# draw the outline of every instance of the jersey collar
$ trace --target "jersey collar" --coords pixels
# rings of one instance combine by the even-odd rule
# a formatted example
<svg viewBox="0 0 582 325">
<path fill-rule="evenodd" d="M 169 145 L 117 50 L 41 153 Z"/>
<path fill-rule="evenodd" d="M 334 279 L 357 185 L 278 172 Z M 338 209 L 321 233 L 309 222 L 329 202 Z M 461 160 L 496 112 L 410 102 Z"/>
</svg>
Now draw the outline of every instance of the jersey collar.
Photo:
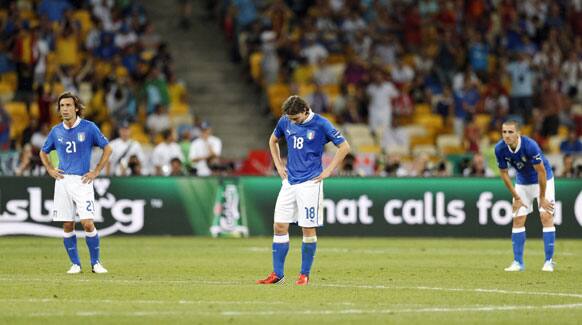
<svg viewBox="0 0 582 325">
<path fill-rule="evenodd" d="M 78 116 L 77 117 L 77 118 L 73 126 L 70 128 L 63 122 L 63 126 L 66 130 L 71 129 L 77 127 L 79 125 L 82 118 Z"/>
<path fill-rule="evenodd" d="M 516 153 L 520 150 L 521 144 L 521 135 L 518 139 L 518 143 L 514 152 L 508 144 L 507 146 L 510 152 L 515 154 Z"/>
<path fill-rule="evenodd" d="M 315 113 L 314 112 L 310 110 L 309 113 L 308 117 L 300 124 L 305 124 L 311 121 L 315 115 Z"/>
</svg>

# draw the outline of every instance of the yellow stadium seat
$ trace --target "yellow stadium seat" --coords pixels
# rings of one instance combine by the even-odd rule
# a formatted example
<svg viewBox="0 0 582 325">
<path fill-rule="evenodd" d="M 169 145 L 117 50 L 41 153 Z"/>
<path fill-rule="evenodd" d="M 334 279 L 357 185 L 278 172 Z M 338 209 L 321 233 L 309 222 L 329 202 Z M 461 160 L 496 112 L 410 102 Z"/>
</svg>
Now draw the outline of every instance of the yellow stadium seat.
<svg viewBox="0 0 582 325">
<path fill-rule="evenodd" d="M 417 124 L 421 125 L 426 128 L 430 131 L 437 133 L 443 128 L 443 121 L 442 116 L 435 114 L 431 114 L 429 115 L 419 116 L 415 116 L 414 119 L 414 123 Z"/>
<path fill-rule="evenodd" d="M 365 153 L 380 154 L 382 151 L 381 147 L 378 145 L 374 144 L 370 145 L 369 144 L 365 144 L 357 147 L 356 150 L 357 153 Z"/>
<path fill-rule="evenodd" d="M 331 122 L 335 124 L 336 122 L 336 116 L 334 114 L 330 113 L 322 113 L 321 116 L 325 117 L 327 119 Z"/>
<path fill-rule="evenodd" d="M 263 56 L 264 55 L 260 52 L 255 52 L 250 55 L 249 60 L 250 69 L 250 73 L 252 77 L 255 82 L 260 83 L 262 74 L 261 63 Z"/>
<path fill-rule="evenodd" d="M 189 114 L 189 108 L 188 104 L 179 102 L 175 102 L 177 103 L 171 103 L 169 107 L 169 114 L 171 115 L 173 114 L 178 115 Z"/>
<path fill-rule="evenodd" d="M 520 132 L 522 135 L 531 136 L 532 134 L 533 129 L 532 125 L 523 125 Z M 502 136 L 498 135 L 499 138 Z"/>
<path fill-rule="evenodd" d="M 281 106 L 285 100 L 289 97 L 290 93 L 289 87 L 285 84 L 281 83 L 275 83 L 267 87 L 267 96 L 271 112 L 277 117 L 281 115 L 282 111 Z"/>
<path fill-rule="evenodd" d="M 327 61 L 328 64 L 335 64 L 346 63 L 346 59 L 344 55 L 342 54 L 332 54 L 328 56 Z"/>
<path fill-rule="evenodd" d="M 302 83 L 310 83 L 312 80 L 314 71 L 312 66 L 308 65 L 304 65 L 300 66 L 296 69 L 295 70 L 293 74 L 293 80 L 297 83 L 301 84 Z"/>
<path fill-rule="evenodd" d="M 476 115 L 475 116 L 475 123 L 479 126 L 480 130 L 485 131 L 487 131 L 488 130 L 491 123 L 491 115 L 487 114 L 478 114 Z"/>
<path fill-rule="evenodd" d="M 305 83 L 299 85 L 299 91 L 298 95 L 304 97 L 305 97 L 313 93 L 314 92 L 316 87 L 315 86 L 313 83 Z"/>
<path fill-rule="evenodd" d="M 421 135 L 411 136 L 410 141 L 410 147 L 414 147 L 418 145 L 433 145 L 435 141 L 433 136 L 434 135 L 431 134 L 427 135 Z"/>
<path fill-rule="evenodd" d="M 556 154 L 560 152 L 560 145 L 563 140 L 567 138 L 559 135 L 555 135 L 550 137 L 549 136 L 548 143 L 549 154 Z"/>
<path fill-rule="evenodd" d="M 567 137 L 569 132 L 569 128 L 566 126 L 562 125 L 558 127 L 558 132 L 557 134 L 562 137 L 565 138 Z"/>
<path fill-rule="evenodd" d="M 417 116 L 421 116 L 430 115 L 431 113 L 431 108 L 429 104 L 419 103 L 421 104 L 416 104 L 414 110 L 414 114 Z"/>
<path fill-rule="evenodd" d="M 31 103 L 30 108 L 30 117 L 36 119 L 37 119 L 40 117 L 40 113 L 39 109 L 38 102 L 35 101 Z"/>
<path fill-rule="evenodd" d="M 330 85 L 326 85 L 322 86 L 322 89 L 327 96 L 331 98 L 331 97 L 335 97 L 339 95 L 340 93 L 340 86 L 335 84 L 328 84 Z"/>
</svg>

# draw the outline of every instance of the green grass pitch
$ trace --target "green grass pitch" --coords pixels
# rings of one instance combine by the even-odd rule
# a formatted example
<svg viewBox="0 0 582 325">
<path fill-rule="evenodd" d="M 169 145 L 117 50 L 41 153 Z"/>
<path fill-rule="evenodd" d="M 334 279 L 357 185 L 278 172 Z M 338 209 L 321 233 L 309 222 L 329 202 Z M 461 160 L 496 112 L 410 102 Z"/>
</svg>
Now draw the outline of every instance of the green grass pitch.
<svg viewBox="0 0 582 325">
<path fill-rule="evenodd" d="M 271 270 L 270 238 L 233 239 L 217 239 L 194 237 L 138 237 L 104 237 L 101 247 L 103 264 L 111 272 L 104 275 L 92 274 L 88 268 L 88 253 L 83 239 L 79 240 L 80 254 L 85 267 L 81 275 L 65 275 L 69 265 L 60 239 L 23 237 L 0 237 L 0 324 L 38 323 L 47 324 L 89 323 L 100 324 L 155 323 L 174 324 L 245 323 L 260 324 L 419 323 L 442 324 L 459 323 L 582 324 L 582 240 L 558 240 L 556 246 L 557 271 L 553 273 L 542 273 L 543 243 L 538 237 L 527 240 L 525 253 L 526 271 L 522 273 L 507 273 L 502 270 L 512 261 L 511 240 L 407 239 L 320 238 L 310 284 L 307 288 L 294 285 L 300 266 L 300 237 L 293 237 L 286 265 L 287 282 L 281 286 L 260 286 L 254 284 L 255 280 L 266 276 Z"/>
</svg>

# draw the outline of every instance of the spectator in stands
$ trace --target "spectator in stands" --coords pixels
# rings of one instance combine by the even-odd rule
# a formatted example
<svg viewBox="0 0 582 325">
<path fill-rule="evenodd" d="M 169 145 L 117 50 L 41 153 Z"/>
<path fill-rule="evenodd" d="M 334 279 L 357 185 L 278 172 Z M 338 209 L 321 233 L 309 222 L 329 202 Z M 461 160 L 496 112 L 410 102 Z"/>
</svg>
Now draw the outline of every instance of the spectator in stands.
<svg viewBox="0 0 582 325">
<path fill-rule="evenodd" d="M 170 129 L 170 120 L 167 111 L 166 107 L 161 104 L 157 104 L 153 113 L 153 114 L 149 115 L 146 122 L 146 126 L 149 131 L 151 136 L 154 136 L 165 131 Z"/>
<path fill-rule="evenodd" d="M 564 154 L 575 155 L 582 155 L 582 141 L 579 140 L 576 133 L 576 129 L 573 128 L 569 129 L 569 130 L 567 139 L 561 142 L 560 147 L 560 152 Z"/>
<path fill-rule="evenodd" d="M 337 173 L 337 177 L 338 176 L 346 177 L 361 176 L 355 169 L 355 163 L 356 159 L 354 155 L 350 153 L 348 153 L 342 162 L 342 163 Z"/>
<path fill-rule="evenodd" d="M 398 96 L 398 91 L 391 82 L 387 81 L 382 71 L 376 69 L 372 74 L 372 83 L 367 87 L 366 92 L 369 98 L 369 104 L 368 108 L 369 116 L 369 125 L 371 130 L 374 131 L 380 129 L 384 130 L 385 129 L 392 125 L 392 100 Z"/>
<path fill-rule="evenodd" d="M 186 176 L 186 174 L 183 167 L 182 162 L 179 158 L 173 158 L 170 162 L 170 172 L 169 176 Z"/>
<path fill-rule="evenodd" d="M 466 123 L 466 121 L 471 119 L 476 112 L 476 107 L 479 102 L 480 98 L 477 82 L 466 81 L 468 82 L 464 82 L 464 86 L 462 91 L 455 94 L 455 118 L 454 125 L 455 133 L 460 137 L 463 135 Z"/>
<path fill-rule="evenodd" d="M 24 145 L 29 144 L 33 135 L 33 134 L 37 132 L 39 128 L 39 123 L 38 119 L 34 118 L 31 118 L 27 126 L 23 131 L 20 140 L 19 147 L 23 149 Z"/>
<path fill-rule="evenodd" d="M 218 165 L 222 151 L 222 141 L 217 137 L 212 134 L 212 130 L 210 124 L 204 121 L 201 125 L 202 133 L 199 138 L 193 141 L 190 148 L 189 158 L 192 162 L 193 166 L 196 170 L 197 176 L 208 176 L 212 174 L 213 165 Z"/>
<path fill-rule="evenodd" d="M 143 173 L 141 161 L 139 159 L 136 155 L 133 155 L 129 157 L 128 162 L 128 169 L 129 173 L 127 174 L 134 176 L 140 176 L 144 175 Z"/>
<path fill-rule="evenodd" d="M 398 88 L 401 89 L 412 82 L 415 76 L 414 70 L 408 65 L 404 63 L 403 57 L 399 57 L 396 62 L 395 66 L 391 70 L 391 76 L 393 81 Z"/>
<path fill-rule="evenodd" d="M 554 86 L 550 80 L 544 79 L 542 81 L 540 97 L 539 99 L 540 103 L 541 112 L 543 116 L 543 121 L 540 134 L 545 138 L 557 134 L 559 126 L 559 116 L 564 104 L 564 97 L 562 93 L 560 93 L 556 86 Z"/>
<path fill-rule="evenodd" d="M 120 123 L 118 129 L 119 137 L 111 141 L 110 144 L 112 149 L 112 153 L 108 163 L 105 169 L 105 173 L 108 177 L 112 175 L 119 176 L 127 176 L 131 175 L 131 169 L 128 167 L 129 163 L 129 157 L 135 156 L 142 166 L 146 158 L 140 143 L 131 139 L 131 131 L 128 123 L 124 121 Z"/>
<path fill-rule="evenodd" d="M 563 170 L 561 176 L 560 174 L 561 177 L 574 178 L 582 177 L 582 165 L 578 164 L 577 166 L 574 165 L 575 159 L 574 155 L 570 154 L 565 154 L 563 158 Z"/>
<path fill-rule="evenodd" d="M 11 121 L 10 117 L 6 111 L 1 101 L 0 104 L 0 151 L 5 151 L 9 150 L 11 146 L 10 131 L 10 127 Z"/>
<path fill-rule="evenodd" d="M 533 108 L 533 94 L 534 74 L 531 68 L 528 56 L 524 53 L 518 53 L 516 57 L 507 65 L 506 70 L 511 80 L 510 105 L 511 114 L 516 114 L 522 117 L 525 122 L 529 122 L 531 113 Z"/>
<path fill-rule="evenodd" d="M 155 147 L 151 158 L 153 163 L 154 169 L 154 175 L 159 176 L 167 176 L 171 173 L 171 168 L 170 163 L 173 158 L 177 158 L 183 161 L 184 159 L 180 147 L 175 140 L 175 134 L 173 130 L 169 129 L 163 131 L 162 134 L 164 140 Z"/>
<path fill-rule="evenodd" d="M 491 177 L 495 176 L 494 172 L 486 165 L 484 157 L 481 153 L 475 153 L 472 159 L 470 166 L 463 170 L 463 176 L 468 177 L 468 176 L 473 177 Z"/>
<path fill-rule="evenodd" d="M 38 14 L 41 16 L 46 16 L 50 22 L 59 22 L 64 16 L 65 11 L 73 9 L 70 3 L 68 0 L 42 0 L 39 4 L 37 8 Z"/>
<path fill-rule="evenodd" d="M 279 60 L 277 52 L 276 41 L 276 36 L 275 32 L 271 31 L 266 31 L 261 34 L 262 45 L 261 47 L 263 56 L 262 58 L 261 67 L 263 80 L 266 85 L 270 85 L 278 81 L 279 73 Z"/>
<path fill-rule="evenodd" d="M 33 152 L 35 153 L 39 152 L 46 140 L 50 131 L 50 127 L 48 123 L 43 123 L 37 131 L 33 133 L 30 140 L 31 146 L 32 144 Z"/>
<path fill-rule="evenodd" d="M 313 112 L 318 114 L 327 113 L 330 111 L 330 101 L 326 93 L 322 89 L 321 85 L 317 83 L 314 83 L 315 87 L 314 91 L 310 94 L 305 97 L 306 100 L 309 104 Z"/>
<path fill-rule="evenodd" d="M 327 58 L 329 54 L 326 48 L 322 45 L 317 42 L 317 35 L 313 33 L 309 33 L 305 35 L 305 39 L 306 45 L 301 52 L 301 55 L 306 58 L 308 64 L 314 65 L 321 59 Z"/>
</svg>

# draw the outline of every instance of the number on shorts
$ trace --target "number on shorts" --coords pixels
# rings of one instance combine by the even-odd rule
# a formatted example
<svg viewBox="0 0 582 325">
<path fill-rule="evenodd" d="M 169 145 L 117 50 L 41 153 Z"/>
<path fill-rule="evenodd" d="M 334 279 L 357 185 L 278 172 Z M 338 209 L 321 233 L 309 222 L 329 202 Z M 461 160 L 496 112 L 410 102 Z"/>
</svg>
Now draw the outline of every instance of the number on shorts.
<svg viewBox="0 0 582 325">
<path fill-rule="evenodd" d="M 306 217 L 306 218 L 310 219 L 314 219 L 315 217 L 315 209 L 314 207 L 310 207 L 310 208 L 305 207 Z"/>
<path fill-rule="evenodd" d="M 87 211 L 92 212 L 94 211 L 94 202 L 89 200 L 87 202 L 86 200 L 87 206 Z"/>
</svg>

